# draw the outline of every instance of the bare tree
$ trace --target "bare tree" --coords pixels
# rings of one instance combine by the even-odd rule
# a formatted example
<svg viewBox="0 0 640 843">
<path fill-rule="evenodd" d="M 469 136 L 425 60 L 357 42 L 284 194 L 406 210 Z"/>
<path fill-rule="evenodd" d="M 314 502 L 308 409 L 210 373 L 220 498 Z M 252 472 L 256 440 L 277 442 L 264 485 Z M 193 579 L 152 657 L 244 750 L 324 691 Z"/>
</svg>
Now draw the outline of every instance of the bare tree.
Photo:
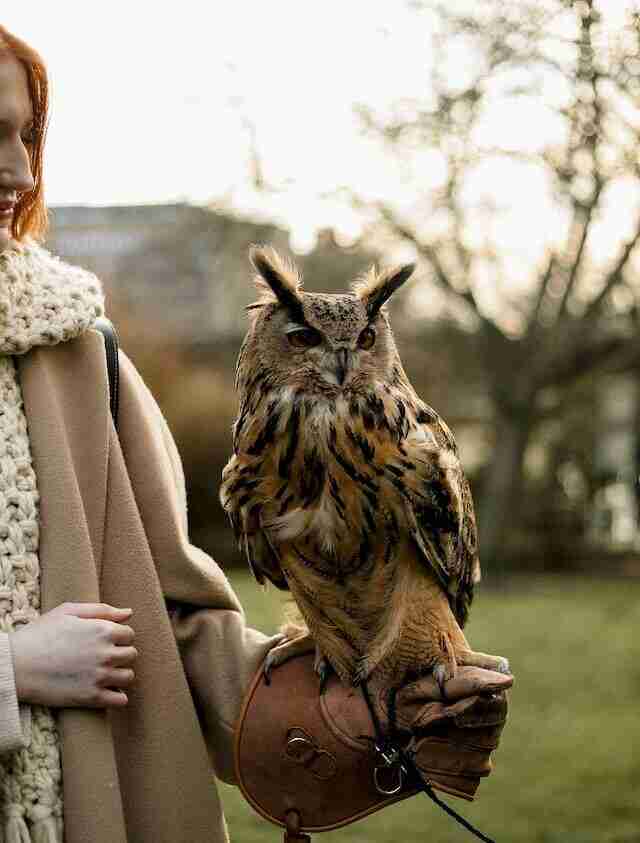
<svg viewBox="0 0 640 843">
<path fill-rule="evenodd" d="M 481 336 L 482 356 L 494 412 L 494 447 L 478 515 L 484 556 L 500 556 L 506 523 L 518 519 L 525 451 L 537 426 L 553 409 L 564 387 L 635 343 L 631 316 L 637 312 L 638 285 L 633 272 L 640 232 L 640 202 L 629 210 L 603 259 L 601 246 L 603 225 L 616 214 L 617 192 L 625 184 L 629 195 L 640 190 L 640 35 L 638 12 L 629 11 L 625 26 L 609 32 L 595 0 L 528 0 L 507 4 L 497 0 L 478 0 L 474 4 L 414 2 L 417 16 L 429 16 L 434 29 L 432 66 L 423 101 L 399 102 L 393 114 L 361 110 L 366 129 L 387 144 L 406 161 L 431 149 L 441 162 L 444 175 L 438 185 L 414 182 L 419 194 L 412 208 L 400 208 L 385 200 L 374 205 L 382 228 L 413 247 L 431 279 L 458 312 L 472 318 Z M 500 218 L 501 208 L 486 195 L 474 204 L 470 187 L 483 166 L 499 173 L 506 163 L 517 187 L 517 172 L 533 172 L 547 187 L 550 208 L 560 222 L 528 267 L 510 264 L 502 241 L 492 234 L 492 222 Z M 554 129 L 537 148 L 485 142 L 487 119 L 515 101 L 528 104 Z M 452 74 L 452 54 L 466 57 Z M 531 233 L 545 221 L 531 216 Z M 527 204 L 525 188 L 515 202 Z"/>
</svg>

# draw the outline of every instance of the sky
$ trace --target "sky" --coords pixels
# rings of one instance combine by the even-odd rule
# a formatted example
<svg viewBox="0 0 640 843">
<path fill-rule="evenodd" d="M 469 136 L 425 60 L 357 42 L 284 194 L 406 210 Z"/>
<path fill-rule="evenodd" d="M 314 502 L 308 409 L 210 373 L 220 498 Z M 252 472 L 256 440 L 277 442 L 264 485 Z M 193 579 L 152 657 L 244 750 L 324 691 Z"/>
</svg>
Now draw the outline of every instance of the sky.
<svg viewBox="0 0 640 843">
<path fill-rule="evenodd" d="M 312 2 L 237 0 L 230 3 L 183 0 L 179 3 L 121 2 L 63 2 L 15 3 L 3 12 L 2 23 L 35 46 L 45 56 L 52 78 L 52 111 L 47 160 L 48 201 L 53 204 L 110 204 L 186 200 L 200 202 L 233 197 L 241 207 L 253 208 L 257 200 L 245 186 L 249 170 L 250 132 L 245 122 L 250 115 L 268 182 L 284 189 L 257 204 L 298 227 L 301 239 L 313 226 L 336 223 L 348 233 L 354 222 L 343 206 L 317 197 L 345 184 L 369 191 L 392 190 L 398 178 L 394 166 L 359 133 L 354 103 L 385 103 L 395 98 L 420 93 L 428 66 L 428 33 L 420 29 L 404 0 L 374 3 L 361 0 Z"/>
<path fill-rule="evenodd" d="M 360 104 L 383 110 L 399 99 L 422 96 L 430 69 L 429 23 L 404 0 L 270 0 L 152 2 L 136 0 L 38 2 L 15 2 L 3 11 L 2 23 L 37 48 L 47 61 L 52 81 L 52 113 L 46 162 L 47 197 L 50 204 L 118 204 L 183 201 L 230 204 L 242 211 L 264 214 L 292 228 L 294 249 L 311 248 L 316 229 L 330 225 L 347 239 L 360 231 L 361 219 L 347 204 L 332 195 L 343 186 L 365 197 L 391 197 L 399 202 L 412 195 L 405 169 L 362 131 L 354 107 Z M 534 172 L 519 170 L 516 183 L 509 170 L 485 174 L 482 184 L 508 205 L 515 194 L 528 194 L 528 206 L 509 219 L 502 236 L 523 260 L 537 253 L 558 225 Z M 486 128 L 486 136 L 536 144 L 542 126 L 540 115 L 522 111 L 504 112 Z M 252 129 L 271 191 L 258 196 L 249 183 Z M 607 14 L 613 27 L 628 0 L 606 0 Z M 425 158 L 424 174 L 433 173 L 433 160 Z M 532 212 L 539 223 L 531 235 Z M 458 71 L 467 58 L 459 56 Z"/>
</svg>

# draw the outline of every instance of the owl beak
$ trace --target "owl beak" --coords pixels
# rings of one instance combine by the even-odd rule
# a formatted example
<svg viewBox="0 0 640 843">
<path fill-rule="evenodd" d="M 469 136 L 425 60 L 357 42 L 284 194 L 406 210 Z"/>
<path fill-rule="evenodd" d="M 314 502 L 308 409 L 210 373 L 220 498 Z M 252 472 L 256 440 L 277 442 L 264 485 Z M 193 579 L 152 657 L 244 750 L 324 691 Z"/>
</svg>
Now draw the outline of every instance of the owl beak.
<svg viewBox="0 0 640 843">
<path fill-rule="evenodd" d="M 349 367 L 349 349 L 339 349 L 336 353 L 336 359 L 337 357 L 335 373 L 337 381 L 340 386 L 343 386 Z"/>
</svg>

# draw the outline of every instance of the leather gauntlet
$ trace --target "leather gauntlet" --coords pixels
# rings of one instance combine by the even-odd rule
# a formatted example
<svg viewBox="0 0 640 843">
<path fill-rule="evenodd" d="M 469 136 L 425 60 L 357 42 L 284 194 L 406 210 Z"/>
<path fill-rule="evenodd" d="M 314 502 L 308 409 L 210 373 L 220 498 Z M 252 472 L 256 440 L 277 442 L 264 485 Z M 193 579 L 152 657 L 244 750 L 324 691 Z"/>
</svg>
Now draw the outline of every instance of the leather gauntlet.
<svg viewBox="0 0 640 843">
<path fill-rule="evenodd" d="M 333 676 L 321 697 L 313 667 L 313 654 L 293 658 L 273 671 L 268 685 L 260 669 L 244 701 L 236 736 L 236 768 L 238 783 L 246 799 L 263 818 L 288 829 L 288 840 L 305 840 L 303 832 L 331 830 L 352 822 L 421 790 L 420 778 L 432 788 L 472 801 L 481 779 L 491 772 L 491 753 L 496 747 L 507 716 L 507 690 L 513 678 L 474 668 L 459 668 L 458 675 L 446 685 L 447 701 L 439 701 L 439 689 L 429 676 L 393 693 L 383 684 L 369 688 L 373 717 L 360 688 L 345 687 Z M 409 770 L 389 747 L 401 747 L 402 756 L 413 761 Z M 373 723 L 378 720 L 383 735 L 394 739 L 387 745 Z"/>
</svg>

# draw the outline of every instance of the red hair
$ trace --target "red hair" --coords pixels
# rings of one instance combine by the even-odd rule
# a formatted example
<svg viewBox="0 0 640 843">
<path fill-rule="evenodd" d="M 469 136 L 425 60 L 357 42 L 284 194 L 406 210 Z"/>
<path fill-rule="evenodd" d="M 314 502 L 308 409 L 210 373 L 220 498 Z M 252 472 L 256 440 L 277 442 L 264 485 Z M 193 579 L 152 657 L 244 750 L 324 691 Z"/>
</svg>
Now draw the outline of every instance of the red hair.
<svg viewBox="0 0 640 843">
<path fill-rule="evenodd" d="M 0 25 L 0 55 L 9 54 L 18 60 L 26 69 L 34 117 L 34 142 L 30 148 L 30 160 L 34 186 L 32 190 L 19 196 L 13 219 L 12 235 L 18 242 L 27 237 L 42 239 L 48 227 L 48 218 L 44 198 L 43 173 L 43 152 L 48 120 L 49 101 L 48 78 L 45 64 L 37 52 L 27 44 Z"/>
</svg>

